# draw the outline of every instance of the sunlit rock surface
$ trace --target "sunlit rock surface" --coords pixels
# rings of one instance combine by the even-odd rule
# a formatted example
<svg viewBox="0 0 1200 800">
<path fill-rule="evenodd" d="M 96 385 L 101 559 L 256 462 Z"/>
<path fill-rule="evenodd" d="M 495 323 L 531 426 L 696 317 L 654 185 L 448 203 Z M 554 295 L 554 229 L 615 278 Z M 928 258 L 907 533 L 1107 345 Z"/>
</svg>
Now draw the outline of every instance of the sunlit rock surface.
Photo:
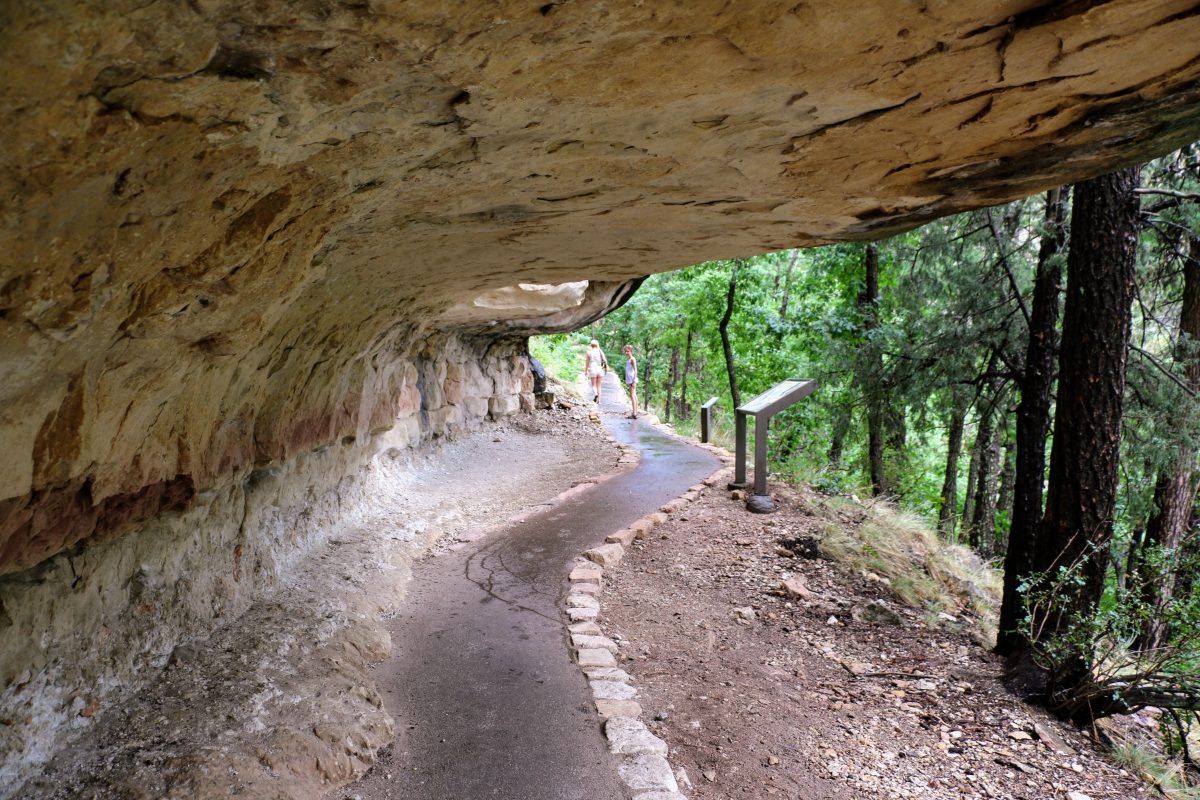
<svg viewBox="0 0 1200 800">
<path fill-rule="evenodd" d="M 136 604 L 138 563 L 122 560 L 102 604 L 80 611 L 42 644 L 26 637 L 65 602 L 44 591 L 42 611 L 12 610 L 45 575 L 71 576 L 72 553 L 150 531 L 184 538 L 186 515 L 216 509 L 194 557 L 229 571 L 233 532 L 240 484 L 259 469 L 295 475 L 294 496 L 331 482 L 296 462 L 323 447 L 371 440 L 400 423 L 414 443 L 519 407 L 524 366 L 511 339 L 538 330 L 566 330 L 600 316 L 627 298 L 641 276 L 707 259 L 886 234 L 953 211 L 1009 199 L 1159 154 L 1200 137 L 1200 9 L 1195 2 L 753 2 L 451 2 L 182 0 L 82 2 L 13 0 L 0 6 L 0 573 L 8 573 L 0 615 L 0 649 L 27 648 L 0 676 L 5 698 L 26 697 L 66 643 Z M 51 748 L 57 725 L 86 725 L 76 698 L 131 665 L 97 656 L 80 668 L 16 726 Z M 206 576 L 233 614 L 254 593 Z M 215 619 L 210 607 L 193 620 L 200 630 Z M 266 524 L 239 536 L 270 536 Z"/>
</svg>

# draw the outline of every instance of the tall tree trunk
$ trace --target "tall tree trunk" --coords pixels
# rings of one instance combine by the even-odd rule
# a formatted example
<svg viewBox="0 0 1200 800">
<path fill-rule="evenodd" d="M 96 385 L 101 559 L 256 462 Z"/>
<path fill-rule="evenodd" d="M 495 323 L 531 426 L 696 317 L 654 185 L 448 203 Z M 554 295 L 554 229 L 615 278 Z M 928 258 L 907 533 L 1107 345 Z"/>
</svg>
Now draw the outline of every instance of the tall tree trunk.
<svg viewBox="0 0 1200 800">
<path fill-rule="evenodd" d="M 1176 572 L 1174 584 L 1174 595 L 1178 597 L 1192 597 L 1196 590 L 1197 575 L 1194 570 L 1185 570 Z M 1195 537 L 1189 536 L 1184 539 L 1180 546 L 1180 558 L 1194 558 L 1197 551 L 1197 541 Z M 1187 527 L 1191 531 L 1195 531 L 1200 520 L 1194 510 Z"/>
<path fill-rule="evenodd" d="M 953 541 L 955 532 L 957 517 L 957 490 L 959 462 L 961 455 L 968 399 L 964 393 L 958 393 L 949 417 L 948 430 L 947 455 L 943 486 L 941 492 L 941 507 L 939 511 L 938 529 L 947 541 Z"/>
<path fill-rule="evenodd" d="M 884 456 L 883 419 L 884 415 L 876 402 L 869 407 L 867 416 L 868 426 L 868 458 L 871 484 L 874 496 L 885 496 L 890 494 L 890 487 L 887 480 L 885 460 Z"/>
<path fill-rule="evenodd" d="M 891 401 L 893 387 L 889 383 L 881 388 L 884 408 L 885 441 L 884 464 L 886 483 L 890 494 L 899 498 L 902 494 L 903 479 L 908 474 L 907 451 L 907 423 L 904 406 Z"/>
<path fill-rule="evenodd" d="M 858 378 L 867 408 L 868 436 L 868 458 L 870 478 L 874 496 L 890 494 L 892 489 L 886 476 L 884 453 L 886 416 L 885 401 L 881 385 L 883 367 L 881 354 L 875 342 L 871 341 L 871 333 L 879 327 L 878 311 L 879 295 L 879 269 L 878 250 L 874 244 L 869 244 L 864 251 L 864 283 L 857 300 L 858 309 L 863 320 L 864 340 L 860 353 Z"/>
<path fill-rule="evenodd" d="M 687 333 L 685 351 L 680 379 L 680 391 L 678 407 L 678 416 L 685 419 L 690 418 L 691 411 L 687 399 L 687 381 L 692 361 L 693 330 L 689 327 Z"/>
<path fill-rule="evenodd" d="M 973 518 L 978 482 L 981 453 L 978 434 L 970 452 L 967 482 L 965 489 L 963 508 L 960 525 L 959 541 L 972 541 Z"/>
<path fill-rule="evenodd" d="M 1059 382 L 1046 506 L 1034 546 L 1034 571 L 1052 574 L 1066 567 L 1079 579 L 1060 585 L 1057 603 L 1037 609 L 1033 622 L 1036 641 L 1043 642 L 1064 632 L 1073 619 L 1088 619 L 1095 613 L 1104 588 L 1118 484 L 1119 451 L 1133 292 L 1139 209 L 1136 194 L 1138 169 L 1132 168 L 1076 184 L 1068 261 L 1067 296 L 1064 313 Z M 1088 707 L 1074 704 L 1074 694 L 1087 679 L 1092 654 L 1078 649 L 1046 676 L 1045 696 L 1051 708 L 1078 721 L 1088 721 L 1092 713 Z"/>
<path fill-rule="evenodd" d="M 1033 570 L 1033 553 L 1036 530 L 1041 520 L 1047 437 L 1049 432 L 1061 274 L 1061 260 L 1058 256 L 1065 242 L 1065 212 L 1067 189 L 1053 189 L 1047 192 L 1044 230 L 1040 245 L 1030 316 L 1031 320 L 1024 370 L 1020 383 L 1021 398 L 1017 409 L 1016 432 L 1016 470 L 1013 489 L 1013 506 L 1005 557 L 1003 591 L 995 652 L 1006 656 L 1014 653 L 1022 641 L 1017 629 L 1024 614 L 1023 600 L 1017 588 Z"/>
<path fill-rule="evenodd" d="M 976 446 L 979 456 L 977 479 L 969 541 L 972 548 L 985 557 L 991 556 L 994 547 L 996 494 L 999 468 L 999 447 L 997 419 L 999 412 L 999 397 L 994 394 L 981 405 L 980 418 Z"/>
<path fill-rule="evenodd" d="M 665 387 L 665 404 L 664 408 L 665 420 L 668 424 L 671 420 L 672 410 L 672 399 L 675 388 L 678 382 L 679 372 L 680 351 L 678 345 L 672 347 L 667 381 Z"/>
<path fill-rule="evenodd" d="M 727 294 L 725 310 L 719 324 L 719 331 L 723 349 L 733 405 L 735 409 L 741 405 L 732 350 L 728 333 L 728 326 L 734 310 L 737 278 L 742 262 L 739 260 L 734 262 L 731 271 Z"/>
<path fill-rule="evenodd" d="M 1194 473 L 1196 453 L 1186 442 L 1177 449 L 1174 467 L 1160 475 L 1155 488 L 1154 511 L 1147 523 L 1142 554 L 1147 553 L 1147 547 L 1171 552 L 1172 557 L 1161 559 L 1162 569 L 1153 570 L 1143 557 L 1140 572 L 1144 583 L 1144 596 L 1153 610 L 1137 642 L 1137 646 L 1143 649 L 1154 649 L 1162 645 L 1168 632 L 1163 613 L 1174 594 L 1179 549 L 1188 530 L 1197 489 Z M 1193 392 L 1200 392 L 1200 354 L 1196 348 L 1200 341 L 1200 236 L 1193 235 L 1188 238 L 1188 253 L 1184 268 L 1185 281 L 1180 322 L 1180 358 L 1186 361 L 1186 383 Z"/>
<path fill-rule="evenodd" d="M 792 274 L 800 254 L 800 249 L 793 250 L 785 272 L 782 289 L 782 295 L 779 304 L 779 316 L 780 320 L 786 320 L 788 312 Z"/>
<path fill-rule="evenodd" d="M 639 362 L 640 373 L 638 387 L 639 400 L 642 408 L 648 412 L 651 407 L 651 399 L 653 391 L 653 384 L 651 378 L 654 365 L 653 353 L 650 340 L 643 340 L 641 350 L 642 357 Z"/>
<path fill-rule="evenodd" d="M 851 407 L 844 403 L 838 406 L 834 412 L 834 419 L 831 434 L 829 453 L 829 462 L 836 467 L 841 465 L 846 437 L 851 423 Z"/>
<path fill-rule="evenodd" d="M 996 508 L 998 521 L 1003 516 L 1004 524 L 997 522 L 996 541 L 994 553 L 1002 556 L 1006 554 L 1010 529 L 1010 524 L 1012 508 L 1013 490 L 1015 482 L 1015 467 L 1016 453 L 1015 440 L 1010 433 L 1006 420 L 1004 427 L 1003 443 L 1003 458 L 1001 463 L 1000 484 Z"/>
<path fill-rule="evenodd" d="M 1127 586 L 1129 581 L 1139 574 L 1139 565 L 1141 561 L 1142 545 L 1145 533 L 1144 521 L 1139 521 L 1131 531 L 1123 569 L 1119 571 L 1117 576 L 1119 589 L 1123 589 Z"/>
</svg>

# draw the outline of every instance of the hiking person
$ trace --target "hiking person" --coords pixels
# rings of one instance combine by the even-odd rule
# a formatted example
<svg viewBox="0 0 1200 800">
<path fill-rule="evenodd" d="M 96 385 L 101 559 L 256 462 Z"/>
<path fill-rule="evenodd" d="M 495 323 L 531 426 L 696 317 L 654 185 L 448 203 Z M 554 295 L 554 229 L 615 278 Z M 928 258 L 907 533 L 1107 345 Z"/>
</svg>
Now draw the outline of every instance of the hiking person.
<svg viewBox="0 0 1200 800">
<path fill-rule="evenodd" d="M 603 377 L 608 371 L 608 365 L 606 357 L 600 348 L 597 340 L 593 339 L 585 353 L 585 371 L 591 382 L 594 397 L 592 401 L 598 403 Z"/>
<path fill-rule="evenodd" d="M 636 419 L 638 416 L 638 403 L 636 391 L 636 387 L 638 382 L 638 376 L 637 361 L 633 354 L 633 350 L 632 345 L 627 344 L 622 348 L 627 360 L 625 367 L 625 380 L 628 390 L 630 398 L 632 411 L 630 417 Z"/>
</svg>

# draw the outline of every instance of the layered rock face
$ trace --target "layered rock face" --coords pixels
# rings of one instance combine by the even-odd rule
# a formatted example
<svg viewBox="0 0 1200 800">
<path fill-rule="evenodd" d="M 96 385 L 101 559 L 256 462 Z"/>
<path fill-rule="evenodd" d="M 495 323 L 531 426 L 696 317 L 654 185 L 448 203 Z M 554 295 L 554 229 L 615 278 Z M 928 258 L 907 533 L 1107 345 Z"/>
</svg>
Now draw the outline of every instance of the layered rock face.
<svg viewBox="0 0 1200 800">
<path fill-rule="evenodd" d="M 139 537 L 165 537 L 162 552 L 186 552 L 229 573 L 201 594 L 230 598 L 195 613 L 195 630 L 245 606 L 229 580 L 246 572 L 250 552 L 285 558 L 265 524 L 244 532 L 246 478 L 279 468 L 292 476 L 288 496 L 318 498 L 351 463 L 304 467 L 319 448 L 368 442 L 400 424 L 408 441 L 515 409 L 522 372 L 515 336 L 579 326 L 623 301 L 641 276 L 707 259 L 882 235 L 952 211 L 998 202 L 1156 155 L 1200 137 L 1200 6 L 1180 0 L 1060 3 L 977 0 L 929 3 L 865 2 L 450 2 L 383 0 L 81 2 L 13 0 L 0 10 L 0 385 L 0 569 L 5 574 L 0 636 L 31 650 L 0 673 L 6 697 L 28 697 L 32 680 L 60 693 L 44 715 L 69 714 L 78 693 L 128 668 L 103 657 L 78 675 L 42 672 L 57 659 L 90 658 L 54 648 L 85 632 L 103 643 L 112 609 L 136 608 Z M 106 611 L 70 612 L 64 629 L 39 642 L 32 634 L 64 601 L 37 586 L 71 587 L 73 565 L 117 545 L 132 549 L 104 584 Z M 198 529 L 209 544 L 179 545 Z M 188 589 L 170 602 L 186 615 Z"/>
<path fill-rule="evenodd" d="M 291 459 L 244 472 L 196 494 L 184 512 L 160 515 L 129 530 L 123 537 L 66 552 L 0 582 L 0 721 L 0 798 L 6 798 L 66 740 L 81 731 L 179 654 L 179 647 L 240 616 L 251 604 L 292 579 L 302 560 L 356 520 L 376 513 L 405 452 L 432 437 L 453 436 L 477 428 L 485 418 L 500 418 L 532 406 L 532 378 L 526 361 L 515 346 L 435 336 L 422 342 L 424 352 L 395 362 L 397 413 L 389 430 L 338 441 Z M 321 621 L 333 630 L 354 622 L 340 617 Z M 358 773 L 347 768 L 338 773 L 344 781 Z M 378 535 L 393 538 L 400 533 L 389 528 Z M 355 714 L 379 713 L 368 705 Z"/>
</svg>

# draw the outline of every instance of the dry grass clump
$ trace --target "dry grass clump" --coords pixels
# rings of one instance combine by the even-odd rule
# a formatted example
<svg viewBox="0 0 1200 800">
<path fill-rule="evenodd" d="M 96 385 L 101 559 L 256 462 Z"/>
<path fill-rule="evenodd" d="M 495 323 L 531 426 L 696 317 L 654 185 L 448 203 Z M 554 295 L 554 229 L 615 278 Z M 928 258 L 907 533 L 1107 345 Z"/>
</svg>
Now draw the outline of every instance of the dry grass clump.
<svg viewBox="0 0 1200 800">
<path fill-rule="evenodd" d="M 809 498 L 809 510 L 825 522 L 821 527 L 821 549 L 828 556 L 869 577 L 873 576 L 888 584 L 898 599 L 911 607 L 926 610 L 927 622 L 937 625 L 964 616 L 974 622 L 974 634 L 985 644 L 994 641 L 1001 590 L 1001 577 L 968 548 L 943 541 L 925 522 L 882 501 L 863 502 L 851 497 L 814 497 Z"/>
<path fill-rule="evenodd" d="M 1157 789 L 1169 800 L 1200 800 L 1200 787 L 1192 785 L 1184 766 L 1178 759 L 1167 758 L 1144 744 L 1133 742 L 1123 742 L 1116 745 L 1110 750 L 1115 761 L 1129 771 L 1137 775 Z"/>
</svg>

